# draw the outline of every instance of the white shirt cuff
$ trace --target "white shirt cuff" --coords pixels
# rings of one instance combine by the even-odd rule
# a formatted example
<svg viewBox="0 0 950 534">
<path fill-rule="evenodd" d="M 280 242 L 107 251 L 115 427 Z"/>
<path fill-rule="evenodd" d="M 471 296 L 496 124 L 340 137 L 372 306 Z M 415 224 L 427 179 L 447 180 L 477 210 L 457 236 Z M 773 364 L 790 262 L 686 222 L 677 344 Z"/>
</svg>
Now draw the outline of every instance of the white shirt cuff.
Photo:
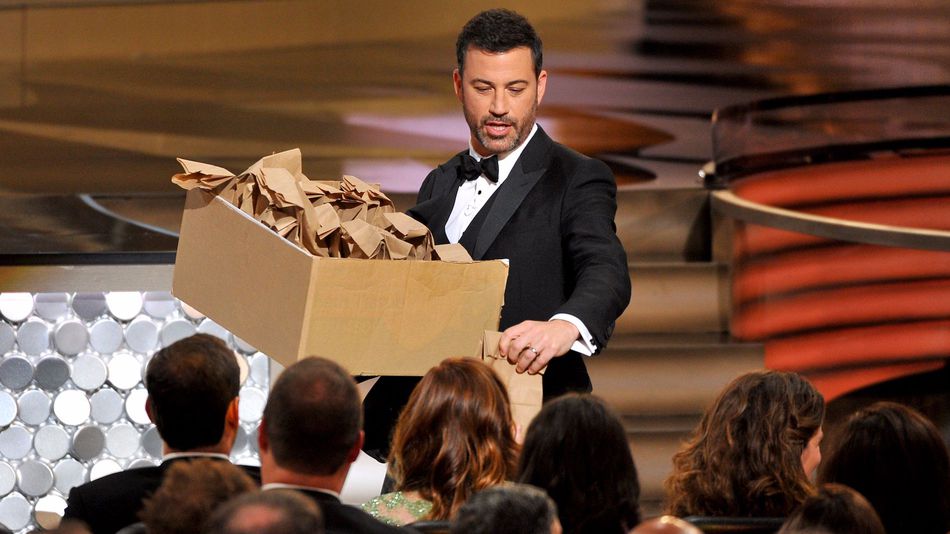
<svg viewBox="0 0 950 534">
<path fill-rule="evenodd" d="M 580 319 L 572 315 L 560 313 L 553 316 L 550 320 L 564 320 L 574 325 L 577 329 L 579 333 L 579 337 L 572 345 L 571 350 L 591 357 L 596 352 L 597 347 L 589 331 Z"/>
</svg>

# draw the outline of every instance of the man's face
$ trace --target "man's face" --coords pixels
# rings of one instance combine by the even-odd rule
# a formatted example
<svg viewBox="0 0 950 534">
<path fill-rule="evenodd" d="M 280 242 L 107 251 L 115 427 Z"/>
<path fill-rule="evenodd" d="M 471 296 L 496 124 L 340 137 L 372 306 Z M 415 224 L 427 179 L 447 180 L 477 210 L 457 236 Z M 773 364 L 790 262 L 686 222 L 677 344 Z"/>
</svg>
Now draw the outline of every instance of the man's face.
<svg viewBox="0 0 950 534">
<path fill-rule="evenodd" d="M 464 72 L 455 71 L 453 75 L 456 94 L 462 104 L 464 115 L 472 134 L 472 145 L 480 155 L 506 154 L 521 144 L 530 132 L 535 120 L 537 107 L 544 94 L 547 74 L 544 70 L 536 77 L 534 71 L 534 64 L 530 48 L 518 47 L 502 53 L 492 53 L 470 46 L 465 55 Z"/>
</svg>

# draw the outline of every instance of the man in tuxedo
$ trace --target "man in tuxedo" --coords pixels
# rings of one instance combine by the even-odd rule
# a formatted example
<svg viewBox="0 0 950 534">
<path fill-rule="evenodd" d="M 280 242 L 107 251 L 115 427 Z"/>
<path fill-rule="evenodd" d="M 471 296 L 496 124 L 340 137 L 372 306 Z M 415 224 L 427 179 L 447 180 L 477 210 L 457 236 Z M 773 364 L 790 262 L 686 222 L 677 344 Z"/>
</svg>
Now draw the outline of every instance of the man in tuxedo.
<svg viewBox="0 0 950 534">
<path fill-rule="evenodd" d="M 526 18 L 505 9 L 480 12 L 465 25 L 456 42 L 457 66 L 453 74 L 454 89 L 471 132 L 470 147 L 430 172 L 421 186 L 417 204 L 409 213 L 431 229 L 438 243 L 462 243 L 475 260 L 507 259 L 511 262 L 502 315 L 500 350 L 520 372 L 537 373 L 546 368 L 543 380 L 545 399 L 570 391 L 590 392 L 592 388 L 583 359 L 604 349 L 615 322 L 630 300 L 630 283 L 625 253 L 615 233 L 616 183 L 606 164 L 579 154 L 551 140 L 535 122 L 537 108 L 544 97 L 548 75 L 542 68 L 542 42 Z"/>
<path fill-rule="evenodd" d="M 84 521 L 94 534 L 111 534 L 128 525 L 138 522 L 143 500 L 151 495 L 160 485 L 165 474 L 173 463 L 203 456 L 227 463 L 239 426 L 238 410 L 240 382 L 240 371 L 234 352 L 219 338 L 205 334 L 197 334 L 178 341 L 157 352 L 147 366 L 145 381 L 147 391 L 146 410 L 163 440 L 163 461 L 159 466 L 133 469 L 115 473 L 76 487 L 70 490 L 63 519 Z M 258 468 L 244 467 L 256 483 L 260 477 Z"/>
<path fill-rule="evenodd" d="M 503 331 L 499 349 L 520 372 L 537 373 L 544 369 L 543 384 L 545 401 L 571 391 L 590 392 L 592 387 L 583 358 L 599 353 L 607 343 L 617 319 L 629 303 L 631 288 L 625 252 L 615 233 L 616 182 L 605 163 L 584 156 L 553 141 L 535 122 L 537 108 L 544 96 L 548 75 L 542 68 L 542 42 L 527 19 L 509 10 L 495 9 L 476 14 L 462 29 L 456 43 L 457 67 L 453 74 L 454 89 L 471 132 L 470 146 L 428 174 L 420 189 L 416 205 L 407 213 L 430 227 L 437 244 L 461 243 L 475 260 L 507 259 L 510 263 L 500 327 Z M 381 461 L 386 457 L 391 428 L 418 379 L 413 377 L 382 377 L 366 397 L 367 452 Z"/>
<path fill-rule="evenodd" d="M 360 509 L 342 504 L 339 495 L 351 465 L 356 460 L 363 443 L 360 397 L 355 382 L 340 365 L 324 358 L 308 357 L 286 368 L 273 385 L 265 408 L 258 436 L 263 490 L 288 489 L 301 491 L 321 508 L 327 533 L 397 533 L 414 531 L 390 526 L 380 522 Z"/>
</svg>

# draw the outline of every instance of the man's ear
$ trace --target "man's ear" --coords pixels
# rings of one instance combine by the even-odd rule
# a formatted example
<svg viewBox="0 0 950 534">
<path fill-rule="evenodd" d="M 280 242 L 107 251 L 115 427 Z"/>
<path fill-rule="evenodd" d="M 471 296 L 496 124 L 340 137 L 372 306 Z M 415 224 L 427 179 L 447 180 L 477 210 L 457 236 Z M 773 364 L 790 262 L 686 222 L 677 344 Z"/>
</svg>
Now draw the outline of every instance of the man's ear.
<svg viewBox="0 0 950 534">
<path fill-rule="evenodd" d="M 145 410 L 150 422 L 155 423 L 154 409 L 152 403 L 150 396 L 146 398 L 145 405 Z"/>
<path fill-rule="evenodd" d="M 462 78 L 461 73 L 457 67 L 453 72 L 453 83 L 456 96 L 461 103 L 463 99 L 462 94 Z"/>
<path fill-rule="evenodd" d="M 265 427 L 265 420 L 266 419 L 262 418 L 259 425 L 258 430 L 257 436 L 258 442 L 258 449 L 261 454 L 266 453 L 269 449 L 269 443 L 268 438 L 266 434 Z"/>
<path fill-rule="evenodd" d="M 542 70 L 538 77 L 538 90 L 537 103 L 540 104 L 543 98 L 546 89 L 547 73 L 545 70 Z"/>
<path fill-rule="evenodd" d="M 239 424 L 239 397 L 235 397 L 228 406 L 226 414 L 226 424 L 233 427 L 237 427 Z"/>
<path fill-rule="evenodd" d="M 365 433 L 361 430 L 358 435 L 357 439 L 347 456 L 347 463 L 352 463 L 356 461 L 362 448 L 364 443 Z"/>
</svg>

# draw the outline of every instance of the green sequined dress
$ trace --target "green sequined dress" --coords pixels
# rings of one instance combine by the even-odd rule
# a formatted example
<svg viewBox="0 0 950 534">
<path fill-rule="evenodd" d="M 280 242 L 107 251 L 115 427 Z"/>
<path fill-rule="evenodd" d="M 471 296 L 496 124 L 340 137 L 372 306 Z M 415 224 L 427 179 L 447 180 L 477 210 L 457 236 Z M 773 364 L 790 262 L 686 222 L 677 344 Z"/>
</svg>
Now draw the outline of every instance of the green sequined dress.
<svg viewBox="0 0 950 534">
<path fill-rule="evenodd" d="M 396 526 L 402 526 L 421 519 L 430 513 L 433 503 L 423 499 L 412 499 L 400 491 L 379 495 L 361 506 L 363 510 L 384 523 Z"/>
</svg>

